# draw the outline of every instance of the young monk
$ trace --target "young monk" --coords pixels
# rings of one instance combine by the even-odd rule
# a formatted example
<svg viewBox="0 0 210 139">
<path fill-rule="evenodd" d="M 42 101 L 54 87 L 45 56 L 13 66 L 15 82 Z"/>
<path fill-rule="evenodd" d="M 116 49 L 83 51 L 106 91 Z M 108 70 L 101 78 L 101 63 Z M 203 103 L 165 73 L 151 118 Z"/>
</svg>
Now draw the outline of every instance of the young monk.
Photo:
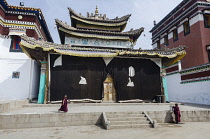
<svg viewBox="0 0 210 139">
<path fill-rule="evenodd" d="M 177 103 L 176 105 L 175 103 L 175 106 L 173 106 L 173 112 L 174 110 L 176 124 L 178 124 L 180 121 L 181 113 L 180 115 L 180 110 Z"/>
<path fill-rule="evenodd" d="M 67 102 L 67 95 L 65 95 L 63 101 L 62 99 L 62 103 L 60 109 L 58 109 L 59 113 L 61 111 L 67 112 L 68 111 Z"/>
</svg>

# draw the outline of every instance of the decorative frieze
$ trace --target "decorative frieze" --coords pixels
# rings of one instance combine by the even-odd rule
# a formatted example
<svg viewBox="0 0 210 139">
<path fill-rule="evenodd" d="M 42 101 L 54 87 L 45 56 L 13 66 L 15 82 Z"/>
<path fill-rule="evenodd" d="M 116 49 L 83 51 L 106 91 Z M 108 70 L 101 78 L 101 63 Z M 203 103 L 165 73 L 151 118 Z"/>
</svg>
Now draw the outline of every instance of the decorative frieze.
<svg viewBox="0 0 210 139">
<path fill-rule="evenodd" d="M 0 33 L 0 38 L 9 39 L 10 37 L 11 36 L 5 35 L 1 35 Z"/>
<path fill-rule="evenodd" d="M 32 22 L 23 21 L 7 20 L 3 19 L 2 15 L 1 17 L 0 15 L 0 25 L 2 25 L 4 27 L 14 28 L 25 29 L 34 29 L 38 35 L 40 37 L 38 38 L 43 38 L 43 36 L 36 23 Z"/>
<path fill-rule="evenodd" d="M 183 75 L 193 74 L 196 73 L 200 72 L 209 71 L 210 69 L 210 63 L 206 64 L 194 67 L 182 70 L 181 73 Z"/>
<path fill-rule="evenodd" d="M 84 38 L 81 38 L 67 37 L 66 35 L 65 40 L 65 44 L 69 44 L 75 46 L 73 45 L 78 46 L 88 46 L 92 47 L 90 46 L 102 47 L 117 48 L 133 48 L 133 47 L 130 41 L 113 40 L 109 40 L 97 39 Z"/>
<path fill-rule="evenodd" d="M 202 81 L 209 81 L 210 79 L 210 64 L 208 64 L 210 63 L 194 67 L 187 69 L 185 69 L 180 72 L 181 74 L 182 84 L 185 83 L 197 82 Z"/>
<path fill-rule="evenodd" d="M 196 78 L 185 80 L 183 80 L 182 79 L 181 84 L 192 83 L 197 82 L 210 81 L 210 76 L 206 77 Z"/>
</svg>

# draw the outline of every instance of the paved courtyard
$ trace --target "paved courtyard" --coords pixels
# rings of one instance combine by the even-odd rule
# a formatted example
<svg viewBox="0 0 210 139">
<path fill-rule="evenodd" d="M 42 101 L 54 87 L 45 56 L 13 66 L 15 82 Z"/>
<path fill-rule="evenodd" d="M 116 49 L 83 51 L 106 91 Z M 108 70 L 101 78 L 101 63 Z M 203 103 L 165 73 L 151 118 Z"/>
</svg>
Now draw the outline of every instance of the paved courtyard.
<svg viewBox="0 0 210 139">
<path fill-rule="evenodd" d="M 196 139 L 210 139 L 210 122 L 187 122 L 179 124 L 168 123 L 162 124 L 158 124 L 158 128 L 137 128 L 117 129 L 105 130 L 103 127 L 91 125 L 92 126 L 76 126 L 56 127 L 34 128 L 12 129 L 0 129 L 0 139 L 35 139 L 39 138 L 42 139 L 78 139 L 114 139 L 139 139 L 143 138 L 152 139 Z M 113 104 L 95 103 L 80 103 L 76 104 L 68 104 L 69 109 L 68 113 L 73 113 L 106 112 L 118 112 L 141 111 L 166 111 L 170 110 L 170 107 L 174 105 L 174 103 L 158 104 L 153 103 L 149 104 L 133 103 L 124 104 L 118 103 Z M 47 104 L 43 105 L 37 104 L 28 104 L 21 108 L 1 113 L 1 115 L 26 114 L 36 114 L 57 113 L 57 110 L 60 106 L 60 104 Z M 209 110 L 210 106 L 204 105 L 198 105 L 187 104 L 183 105 L 179 105 L 181 111 L 198 111 Z M 3 100 L 1 103 L 5 103 Z"/>
<path fill-rule="evenodd" d="M 210 123 L 199 122 L 199 123 L 195 122 L 197 123 L 193 123 L 171 124 L 163 124 L 158 126 L 160 127 L 153 129 L 155 128 L 138 128 L 122 129 L 118 129 L 104 130 L 103 128 L 95 126 L 78 126 L 62 127 L 40 128 L 18 129 L 14 129 L 0 130 L 0 139 L 55 139 L 146 139 L 200 139 L 210 139 Z"/>
</svg>

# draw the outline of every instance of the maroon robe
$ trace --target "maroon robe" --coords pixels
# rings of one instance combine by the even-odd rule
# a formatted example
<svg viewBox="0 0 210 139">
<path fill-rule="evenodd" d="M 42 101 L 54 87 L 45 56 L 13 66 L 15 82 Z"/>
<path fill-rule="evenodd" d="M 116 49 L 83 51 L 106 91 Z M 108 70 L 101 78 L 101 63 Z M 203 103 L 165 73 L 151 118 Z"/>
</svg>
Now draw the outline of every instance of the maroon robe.
<svg viewBox="0 0 210 139">
<path fill-rule="evenodd" d="M 67 112 L 68 111 L 67 102 L 67 98 L 65 98 L 62 100 L 62 104 L 59 110 L 62 111 Z"/>
<path fill-rule="evenodd" d="M 175 119 L 176 123 L 180 122 L 180 118 L 181 116 L 180 111 L 178 106 L 174 106 L 173 109 L 175 115 Z"/>
</svg>

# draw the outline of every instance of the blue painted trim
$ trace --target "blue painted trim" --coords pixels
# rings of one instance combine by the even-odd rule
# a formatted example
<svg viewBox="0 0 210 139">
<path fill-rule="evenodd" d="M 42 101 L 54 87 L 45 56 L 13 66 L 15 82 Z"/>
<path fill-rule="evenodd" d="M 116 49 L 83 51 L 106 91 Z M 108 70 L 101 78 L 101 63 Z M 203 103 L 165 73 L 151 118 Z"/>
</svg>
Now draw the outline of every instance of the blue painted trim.
<svg viewBox="0 0 210 139">
<path fill-rule="evenodd" d="M 37 103 L 40 104 L 44 104 L 45 92 L 46 77 L 46 74 L 41 73 L 40 76 L 40 83 L 39 88 L 38 101 Z"/>
<path fill-rule="evenodd" d="M 169 101 L 168 93 L 167 80 L 165 77 L 162 77 L 162 81 L 164 89 L 164 94 L 167 102 L 168 101 Z"/>
</svg>

